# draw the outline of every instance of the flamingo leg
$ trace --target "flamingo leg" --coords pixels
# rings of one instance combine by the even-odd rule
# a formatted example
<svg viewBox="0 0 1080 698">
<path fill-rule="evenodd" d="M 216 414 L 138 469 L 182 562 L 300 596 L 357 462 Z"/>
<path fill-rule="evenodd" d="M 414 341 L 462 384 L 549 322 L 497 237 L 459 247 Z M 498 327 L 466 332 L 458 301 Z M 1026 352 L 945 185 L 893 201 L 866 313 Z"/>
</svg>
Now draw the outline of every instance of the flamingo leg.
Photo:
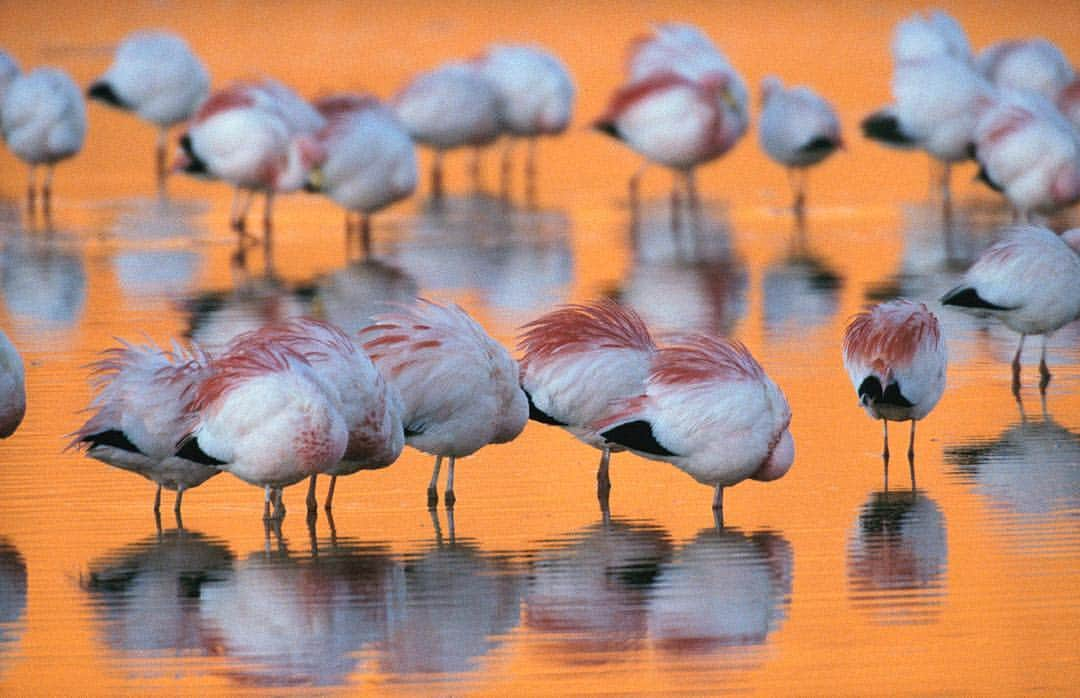
<svg viewBox="0 0 1080 698">
<path fill-rule="evenodd" d="M 1012 391 L 1014 395 L 1018 397 L 1020 392 L 1021 366 L 1020 361 L 1026 335 L 1021 334 L 1020 341 L 1012 362 Z"/>
<path fill-rule="evenodd" d="M 714 515 L 714 521 L 718 529 L 723 527 L 723 486 L 717 485 L 714 492 L 712 507 Z"/>
<path fill-rule="evenodd" d="M 428 505 L 430 507 L 435 507 L 438 502 L 438 493 L 437 489 L 438 481 L 438 477 L 440 472 L 442 460 L 442 456 L 436 456 L 432 477 L 427 491 Z"/>
<path fill-rule="evenodd" d="M 264 489 L 264 511 L 263 515 L 264 521 L 269 521 L 271 517 L 271 507 L 272 489 L 270 485 L 266 485 Z"/>
<path fill-rule="evenodd" d="M 473 149 L 473 155 L 469 169 L 469 173 L 473 188 L 476 192 L 482 189 L 482 148 L 476 145 Z"/>
<path fill-rule="evenodd" d="M 314 513 L 317 509 L 316 487 L 317 475 L 314 474 L 309 477 L 309 485 L 306 500 L 307 510 L 310 515 Z"/>
<path fill-rule="evenodd" d="M 184 488 L 180 485 L 177 490 L 177 493 L 174 504 L 174 514 L 179 518 L 181 510 L 183 496 L 184 492 Z"/>
<path fill-rule="evenodd" d="M 156 179 L 159 189 L 163 191 L 168 174 L 167 159 L 168 128 L 163 126 L 158 128 L 158 135 L 155 152 Z"/>
<path fill-rule="evenodd" d="M 246 226 L 246 217 L 250 205 L 252 193 L 248 190 L 237 187 L 234 191 L 234 195 L 230 210 L 230 227 L 235 231 L 239 233 L 244 233 Z"/>
<path fill-rule="evenodd" d="M 456 500 L 453 487 L 454 487 L 454 475 L 456 458 L 450 455 L 448 463 L 447 479 L 444 497 L 444 501 L 447 508 L 452 508 Z"/>
<path fill-rule="evenodd" d="M 31 213 L 35 212 L 36 206 L 36 165 L 29 165 L 28 170 L 27 198 L 28 208 Z"/>
<path fill-rule="evenodd" d="M 526 200 L 529 205 L 535 204 L 536 195 L 537 151 L 537 138 L 533 136 L 528 138 L 527 145 L 528 143 L 525 169 L 526 191 Z"/>
<path fill-rule="evenodd" d="M 940 188 L 942 197 L 943 207 L 948 216 L 951 212 L 951 163 L 945 162 L 942 169 L 941 174 Z"/>
<path fill-rule="evenodd" d="M 512 151 L 515 144 L 515 138 L 508 137 L 502 150 L 500 166 L 500 190 L 502 198 L 509 199 L 511 194 L 512 174 Z"/>
<path fill-rule="evenodd" d="M 47 216 L 51 213 L 52 201 L 51 203 L 52 181 L 55 167 L 51 165 L 46 165 L 45 174 L 42 185 L 42 211 Z"/>
<path fill-rule="evenodd" d="M 598 497 L 602 502 L 607 500 L 611 487 L 609 475 L 610 449 L 604 447 L 597 472 L 597 493 Z"/>
<path fill-rule="evenodd" d="M 431 195 L 433 200 L 442 200 L 444 193 L 442 154 L 441 150 L 434 151 L 431 174 Z"/>
<path fill-rule="evenodd" d="M 283 499 L 283 488 L 274 488 L 274 511 L 273 518 L 279 522 L 283 520 L 285 516 L 286 510 Z"/>
<path fill-rule="evenodd" d="M 909 441 L 908 458 L 912 490 L 914 492 L 916 488 L 914 462 L 914 446 L 916 426 L 916 420 L 912 419 L 911 422 L 910 439 Z"/>
<path fill-rule="evenodd" d="M 328 516 L 331 513 L 333 497 L 335 489 L 337 476 L 332 474 L 327 494 L 324 504 L 324 508 Z"/>
<path fill-rule="evenodd" d="M 1043 335 L 1041 355 L 1039 368 L 1040 370 L 1040 379 L 1039 386 L 1041 394 L 1045 395 L 1046 389 L 1050 382 L 1051 374 L 1046 363 L 1046 352 L 1048 339 L 1047 335 Z"/>
<path fill-rule="evenodd" d="M 160 509 L 161 494 L 162 490 L 162 485 L 158 484 L 156 491 L 154 502 L 153 510 L 155 513 L 159 513 Z"/>
<path fill-rule="evenodd" d="M 360 214 L 360 223 L 359 221 L 361 243 L 364 259 L 368 259 L 371 255 L 372 242 L 371 241 L 371 223 L 369 214 L 365 212 Z"/>
</svg>

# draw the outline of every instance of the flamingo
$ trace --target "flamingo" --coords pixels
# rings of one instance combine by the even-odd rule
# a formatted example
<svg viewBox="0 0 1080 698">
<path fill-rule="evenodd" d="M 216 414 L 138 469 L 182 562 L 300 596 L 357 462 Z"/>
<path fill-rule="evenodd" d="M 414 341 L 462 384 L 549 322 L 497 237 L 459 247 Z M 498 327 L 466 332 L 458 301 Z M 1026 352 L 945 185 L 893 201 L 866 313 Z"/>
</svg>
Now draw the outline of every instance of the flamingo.
<svg viewBox="0 0 1080 698">
<path fill-rule="evenodd" d="M 627 64 L 628 81 L 614 93 L 606 111 L 594 124 L 597 129 L 624 142 L 646 158 L 646 162 L 631 179 L 631 198 L 635 200 L 639 180 L 650 161 L 681 172 L 691 199 L 696 197 L 692 174 L 695 167 L 723 155 L 737 143 L 749 126 L 748 95 L 745 84 L 726 57 L 703 32 L 691 25 L 671 23 L 654 26 L 653 34 L 638 37 L 631 43 Z"/>
<path fill-rule="evenodd" d="M 1058 109 L 1069 121 L 1077 132 L 1080 132 L 1080 75 L 1061 90 L 1055 98 L 1055 103 Z"/>
<path fill-rule="evenodd" d="M 44 212 L 49 213 L 51 206 L 51 184 L 56 164 L 77 154 L 82 149 L 86 128 L 85 106 L 80 90 L 68 75 L 57 69 L 44 67 L 21 75 L 14 79 L 4 92 L 3 102 L 0 106 L 0 124 L 4 139 L 13 153 L 29 166 L 28 198 L 29 208 L 34 211 L 36 199 L 36 167 L 43 164 L 47 170 L 40 188 Z"/>
<path fill-rule="evenodd" d="M 206 68 L 182 38 L 171 33 L 152 31 L 139 31 L 128 35 L 118 46 L 113 62 L 104 74 L 88 88 L 87 96 L 122 110 L 134 112 L 138 117 L 155 125 L 158 131 L 156 154 L 157 181 L 162 182 L 166 175 L 166 148 L 169 128 L 190 119 L 209 94 L 210 78 Z"/>
<path fill-rule="evenodd" d="M 367 95 L 339 94 L 319 100 L 314 105 L 327 121 L 327 126 L 319 132 L 318 138 L 327 155 L 323 165 L 309 176 L 306 189 L 324 194 L 346 209 L 346 225 L 347 247 L 353 230 L 349 217 L 354 213 L 359 215 L 358 227 L 365 259 L 371 253 L 370 218 L 372 214 L 412 194 L 417 186 L 417 165 L 415 151 L 411 138 L 399 120 L 375 98 Z"/>
<path fill-rule="evenodd" d="M 25 372 L 23 361 L 17 349 L 4 332 L 0 329 L 0 438 L 10 437 L 18 428 L 24 418 L 26 405 Z"/>
<path fill-rule="evenodd" d="M 935 10 L 924 15 L 918 12 L 897 23 L 893 33 L 891 46 L 892 56 L 895 64 L 942 56 L 946 56 L 970 65 L 974 61 L 969 41 L 961 24 L 952 16 L 942 10 Z"/>
<path fill-rule="evenodd" d="M 180 141 L 182 150 L 173 169 L 227 181 L 236 188 L 230 219 L 231 228 L 243 234 L 251 191 L 265 194 L 264 228 L 271 230 L 273 195 L 299 190 L 305 184 L 309 171 L 324 161 L 325 152 L 313 135 L 325 125 L 325 118 L 287 87 L 273 80 L 266 79 L 259 82 L 238 82 L 211 95 L 199 109 Z"/>
<path fill-rule="evenodd" d="M 417 76 L 397 93 L 392 102 L 396 114 L 416 142 L 432 149 L 434 153 L 431 174 L 432 198 L 439 199 L 443 194 L 442 158 L 445 151 L 467 146 L 478 148 L 494 142 L 501 132 L 501 103 L 497 87 L 474 65 L 463 63 L 448 63 Z M 479 161 L 477 155 L 472 172 L 475 185 L 479 183 Z"/>
<path fill-rule="evenodd" d="M 428 490 L 428 505 L 435 506 L 438 500 L 437 485 L 443 457 L 449 458 L 444 503 L 450 508 L 456 501 L 453 482 L 456 459 L 470 455 L 487 444 L 508 442 L 520 434 L 529 418 L 528 401 L 518 382 L 518 365 L 504 347 L 487 334 L 482 327 L 456 304 L 442 305 L 421 298 L 417 304 L 401 312 L 376 315 L 374 324 L 360 330 L 364 348 L 380 371 L 400 392 L 405 408 L 402 420 L 406 443 L 423 452 L 437 456 Z"/>
<path fill-rule="evenodd" d="M 1050 213 L 1080 202 L 1080 135 L 1050 101 L 1036 93 L 1005 91 L 978 118 L 973 134 L 973 153 L 981 168 L 979 177 L 995 189 L 1003 192 L 1014 208 L 1017 220 L 1028 223 L 1033 212 Z"/>
<path fill-rule="evenodd" d="M 897 299 L 877 305 L 854 316 L 845 330 L 842 353 L 844 366 L 857 392 L 860 404 L 871 418 L 883 420 L 883 457 L 887 484 L 889 452 L 888 443 L 888 421 L 911 421 L 909 447 L 907 452 L 913 489 L 915 488 L 914 449 L 916 422 L 929 414 L 944 392 L 947 357 L 945 343 L 938 320 L 923 304 L 904 299 Z"/>
<path fill-rule="evenodd" d="M 1026 335 L 1039 335 L 1043 337 L 1040 364 L 1040 391 L 1044 393 L 1051 377 L 1046 361 L 1046 347 L 1049 337 L 1058 329 L 1080 317 L 1080 227 L 1067 231 L 1060 237 L 1047 228 L 1036 225 L 1019 225 L 1006 230 L 1004 238 L 985 251 L 967 271 L 961 284 L 942 296 L 941 303 L 966 311 L 995 318 L 1020 335 L 1020 341 L 1012 363 L 1012 391 L 1018 397 L 1020 384 L 1020 359 Z"/>
<path fill-rule="evenodd" d="M 175 343 L 170 351 L 151 344 L 137 345 L 121 341 L 121 346 L 107 349 L 103 358 L 93 364 L 92 381 L 98 391 L 90 406 L 95 412 L 74 434 L 70 447 L 84 449 L 88 455 L 107 464 L 139 474 L 157 485 L 153 511 L 159 513 L 162 488 L 177 492 L 173 511 L 179 516 L 184 492 L 198 486 L 220 472 L 217 468 L 176 455 L 176 445 L 185 436 L 187 423 L 183 405 L 189 393 L 213 373 L 212 359 L 197 346 L 187 350 Z"/>
<path fill-rule="evenodd" d="M 264 519 L 282 519 L 285 513 L 281 489 L 329 469 L 342 459 L 348 445 L 349 431 L 333 397 L 328 394 L 309 363 L 302 355 L 286 346 L 265 340 L 256 333 L 243 342 L 233 343 L 225 354 L 215 359 L 212 374 L 197 385 L 183 405 L 184 418 L 190 426 L 175 455 L 227 471 L 242 480 L 265 489 Z M 271 498 L 274 502 L 273 516 L 270 511 Z"/>
<path fill-rule="evenodd" d="M 794 194 L 794 209 L 797 215 L 802 213 L 805 199 L 805 169 L 822 161 L 842 146 L 840 122 L 834 109 L 828 102 L 807 87 L 794 87 L 786 90 L 778 78 L 771 76 L 762 81 L 762 110 L 759 126 L 759 136 L 762 149 L 775 161 L 788 168 Z"/>
<path fill-rule="evenodd" d="M 509 137 L 503 152 L 502 172 L 505 187 L 509 181 L 511 152 L 516 139 L 525 138 L 528 143 L 528 158 L 526 164 L 526 176 L 531 183 L 535 175 L 535 153 L 537 136 L 556 135 L 566 131 L 572 116 L 575 93 L 573 81 L 565 65 L 548 51 L 536 46 L 495 44 L 489 47 L 476 62 L 484 76 L 494 84 L 501 101 L 502 127 Z"/>
<path fill-rule="evenodd" d="M 389 466 L 398 458 L 404 445 L 404 435 L 401 422 L 402 404 L 396 389 L 385 380 L 359 346 L 340 329 L 330 324 L 309 318 L 299 318 L 286 322 L 270 325 L 236 338 L 232 345 L 241 347 L 248 342 L 260 342 L 285 347 L 302 356 L 308 361 L 317 380 L 333 399 L 348 428 L 348 445 L 340 462 L 321 472 L 332 477 L 324 506 L 329 513 L 338 476 L 353 474 L 359 470 L 373 470 Z M 316 474 L 312 474 L 309 481 L 308 508 L 312 513 L 316 508 L 315 493 Z"/>
<path fill-rule="evenodd" d="M 999 88 L 1030 91 L 1040 94 L 1051 101 L 1075 78 L 1075 71 L 1059 48 L 1045 39 L 1037 38 L 1028 40 L 1013 40 L 998 42 L 981 51 L 975 60 L 975 66 L 984 76 Z"/>
<path fill-rule="evenodd" d="M 702 334 L 691 334 L 655 351 L 643 393 L 611 402 L 608 415 L 595 422 L 591 428 L 606 440 L 648 458 L 671 463 L 701 483 L 714 487 L 713 509 L 718 527 L 723 523 L 723 490 L 748 478 L 764 481 L 776 480 L 786 474 L 794 460 L 794 442 L 789 429 L 791 414 L 786 398 L 743 344 Z"/>
<path fill-rule="evenodd" d="M 612 445 L 590 427 L 605 414 L 611 401 L 642 394 L 657 347 L 641 317 L 631 308 L 604 300 L 581 305 L 567 305 L 547 313 L 522 327 L 518 348 L 522 353 L 520 381 L 528 401 L 530 419 L 542 423 L 563 427 L 581 441 L 602 451 L 597 477 L 598 496 L 605 501 L 610 489 L 609 462 Z"/>
</svg>

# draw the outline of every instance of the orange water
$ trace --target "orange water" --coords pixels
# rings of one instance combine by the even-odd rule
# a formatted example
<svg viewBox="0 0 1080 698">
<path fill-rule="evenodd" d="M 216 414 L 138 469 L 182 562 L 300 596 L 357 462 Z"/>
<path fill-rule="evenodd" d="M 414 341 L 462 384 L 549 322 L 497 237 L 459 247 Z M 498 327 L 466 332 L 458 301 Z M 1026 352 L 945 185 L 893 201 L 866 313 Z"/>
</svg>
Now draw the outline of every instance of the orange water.
<svg viewBox="0 0 1080 698">
<path fill-rule="evenodd" d="M 53 226 L 23 216 L 24 171 L 8 152 L 0 153 L 0 323 L 26 358 L 29 411 L 20 432 L 0 445 L 0 693 L 265 693 L 269 685 L 409 694 L 638 693 L 1071 693 L 1077 684 L 1078 495 L 1080 488 L 1080 327 L 1065 328 L 1050 342 L 1052 381 L 1044 411 L 1034 384 L 1037 341 L 1028 343 L 1022 413 L 1008 391 L 1012 333 L 941 309 L 935 301 L 1009 217 L 995 199 L 972 184 L 970 166 L 954 176 L 961 205 L 949 230 L 928 198 L 926 158 L 882 149 L 856 134 L 860 116 L 888 99 L 889 28 L 916 8 L 897 4 L 489 3 L 117 3 L 103 4 L 3 3 L 0 45 L 25 65 L 63 66 L 83 86 L 105 69 L 114 42 L 136 27 L 166 27 L 185 34 L 219 83 L 256 73 L 276 76 L 310 96 L 345 87 L 388 95 L 414 72 L 498 40 L 540 42 L 564 58 L 579 86 L 576 122 L 567 136 L 542 144 L 535 206 L 525 205 L 518 171 L 512 207 L 493 196 L 470 195 L 464 154 L 448 159 L 449 202 L 440 211 L 415 198 L 376 218 L 377 265 L 345 265 L 340 212 L 329 202 L 300 195 L 279 200 L 272 259 L 254 249 L 243 269 L 233 262 L 226 187 L 175 178 L 160 202 L 151 177 L 153 133 L 130 117 L 93 103 L 85 151 L 58 171 Z M 299 488 L 286 492 L 290 510 L 279 536 L 263 531 L 260 492 L 223 474 L 186 496 L 182 532 L 167 514 L 157 534 L 148 482 L 62 449 L 90 396 L 84 365 L 116 338 L 208 337 L 244 317 L 303 311 L 353 323 L 369 288 L 394 297 L 418 293 L 459 302 L 509 346 L 518 326 L 558 303 L 611 294 L 634 304 L 659 328 L 722 331 L 747 343 L 792 404 L 797 460 L 789 475 L 776 483 L 745 483 L 726 493 L 727 530 L 713 530 L 709 491 L 672 468 L 624 454 L 613 459 L 612 521 L 603 522 L 593 494 L 596 453 L 560 431 L 532 423 L 512 444 L 489 448 L 460 463 L 454 521 L 423 506 L 430 459 L 410 450 L 392 468 L 340 481 L 332 533 L 325 516 L 308 531 Z M 626 205 L 626 181 L 638 157 L 585 128 L 619 80 L 624 45 L 652 21 L 695 21 L 718 41 L 752 86 L 768 73 L 813 85 L 836 103 L 846 128 L 848 147 L 812 174 L 807 228 L 800 237 L 786 211 L 787 179 L 749 136 L 728 156 L 699 173 L 704 214 L 679 229 L 700 231 L 697 253 L 676 255 L 668 217 L 668 176 L 655 169 L 645 176 L 645 202 L 635 222 Z M 918 431 L 918 495 L 910 495 L 904 458 L 895 458 L 884 494 L 879 428 L 858 409 L 838 357 L 846 319 L 870 300 L 899 293 L 925 301 L 942 317 L 950 346 L 949 389 Z M 951 6 L 977 48 L 1003 37 L 1043 35 L 1080 57 L 1080 6 L 962 3 Z M 496 192 L 497 158 L 487 156 L 485 187 Z M 894 454 L 907 435 L 894 427 Z"/>
</svg>

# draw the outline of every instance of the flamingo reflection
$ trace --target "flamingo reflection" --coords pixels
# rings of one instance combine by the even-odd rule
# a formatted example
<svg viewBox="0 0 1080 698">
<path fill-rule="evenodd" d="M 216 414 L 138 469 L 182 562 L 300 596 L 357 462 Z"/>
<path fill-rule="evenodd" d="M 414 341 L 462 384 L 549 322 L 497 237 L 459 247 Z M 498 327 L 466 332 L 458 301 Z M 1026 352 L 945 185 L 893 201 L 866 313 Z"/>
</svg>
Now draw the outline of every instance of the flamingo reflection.
<svg viewBox="0 0 1080 698">
<path fill-rule="evenodd" d="M 945 575 L 948 559 L 947 537 L 944 517 L 938 505 L 921 491 L 885 491 L 873 492 L 862 508 L 848 542 L 848 571 L 849 593 L 854 605 L 869 612 L 874 623 L 885 624 L 916 624 L 932 622 L 939 612 L 945 593 Z"/>
<path fill-rule="evenodd" d="M 320 311 L 324 320 L 340 328 L 351 336 L 373 322 L 372 318 L 375 314 L 387 312 L 395 307 L 412 304 L 419 294 L 419 286 L 415 278 L 399 267 L 377 260 L 371 259 L 353 263 L 315 279 L 311 285 L 312 306 Z M 307 289 L 297 289 L 303 293 Z"/>
<path fill-rule="evenodd" d="M 836 313 L 839 306 L 839 294 L 844 281 L 837 271 L 830 266 L 828 259 L 813 251 L 806 240 L 805 221 L 798 220 L 794 242 L 785 258 L 766 268 L 762 285 L 764 300 L 764 319 L 767 330 L 781 337 L 795 336 L 805 330 L 824 326 Z"/>
<path fill-rule="evenodd" d="M 16 547 L 6 539 L 0 537 L 0 673 L 5 667 L 5 657 L 12 654 L 23 632 L 23 619 L 25 615 L 27 602 L 27 568 L 24 560 Z"/>
<path fill-rule="evenodd" d="M 79 252 L 65 244 L 64 236 L 57 234 L 44 236 L 24 234 L 7 235 L 0 256 L 0 284 L 3 290 L 3 301 L 11 315 L 30 321 L 43 330 L 66 330 L 74 327 L 81 317 L 86 298 L 87 278 L 83 258 Z"/>
</svg>

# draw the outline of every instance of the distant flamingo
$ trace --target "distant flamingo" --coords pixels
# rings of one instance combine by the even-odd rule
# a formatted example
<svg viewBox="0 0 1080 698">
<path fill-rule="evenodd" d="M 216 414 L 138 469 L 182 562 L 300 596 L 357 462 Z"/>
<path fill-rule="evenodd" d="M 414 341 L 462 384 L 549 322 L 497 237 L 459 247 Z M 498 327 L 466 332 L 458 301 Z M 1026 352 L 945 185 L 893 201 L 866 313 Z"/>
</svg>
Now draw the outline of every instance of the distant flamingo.
<svg viewBox="0 0 1080 698">
<path fill-rule="evenodd" d="M 394 96 L 392 101 L 395 111 L 415 141 L 432 149 L 434 153 L 431 175 L 432 197 L 438 199 L 443 195 L 442 157 L 445 151 L 468 146 L 478 149 L 493 142 L 501 132 L 500 97 L 495 85 L 476 66 L 464 63 L 449 63 L 417 76 Z M 472 174 L 475 186 L 479 184 L 479 160 L 475 159 Z"/>
<path fill-rule="evenodd" d="M 944 56 L 969 65 L 974 61 L 969 41 L 961 24 L 952 16 L 942 10 L 934 10 L 924 15 L 918 12 L 898 22 L 893 32 L 891 47 L 894 64 Z"/>
<path fill-rule="evenodd" d="M 888 440 L 888 421 L 911 421 L 908 455 L 913 489 L 915 485 L 914 466 L 914 442 L 916 421 L 928 415 L 943 394 L 946 377 L 946 348 L 938 319 L 923 305 L 902 298 L 875 306 L 856 315 L 847 326 L 843 340 L 843 364 L 857 392 L 860 404 L 873 419 L 883 420 L 883 458 L 885 462 L 886 486 L 889 455 Z"/>
<path fill-rule="evenodd" d="M 1046 341 L 1058 329 L 1080 317 L 1080 228 L 1068 231 L 1059 237 L 1047 228 L 1035 225 L 1021 225 L 1009 229 L 1004 238 L 986 250 L 964 276 L 964 282 L 944 295 L 940 302 L 975 314 L 992 316 L 1020 335 L 1020 342 L 1012 363 L 1013 375 L 1012 390 L 1018 396 L 1020 384 L 1020 359 L 1026 335 L 1043 335 L 1040 365 L 1040 390 L 1044 392 L 1052 377 L 1046 363 Z"/>
<path fill-rule="evenodd" d="M 376 316 L 374 324 L 359 331 L 363 346 L 384 376 L 399 389 L 405 407 L 403 420 L 406 442 L 419 450 L 437 456 L 428 492 L 428 505 L 433 506 L 438 502 L 437 483 L 443 457 L 449 458 L 445 495 L 446 506 L 452 506 L 456 499 L 453 488 L 454 466 L 457 458 L 470 455 L 487 444 L 509 442 L 523 430 L 529 415 L 528 401 L 518 382 L 518 366 L 509 353 L 461 308 L 453 304 L 445 306 L 421 299 L 415 306 L 401 312 Z"/>
<path fill-rule="evenodd" d="M 794 195 L 794 212 L 801 214 L 805 204 L 806 169 L 822 161 L 842 146 L 840 122 L 834 108 L 825 100 L 807 87 L 785 88 L 778 78 L 770 76 L 763 80 L 761 88 L 762 110 L 758 130 L 762 149 L 775 161 L 788 168 Z"/>
<path fill-rule="evenodd" d="M 690 335 L 657 350 L 642 394 L 613 401 L 608 415 L 593 424 L 592 429 L 608 441 L 651 459 L 669 462 L 699 482 L 715 488 L 713 506 L 718 526 L 723 524 L 723 490 L 748 478 L 764 481 L 779 479 L 789 470 L 794 458 L 794 443 L 789 428 L 791 412 L 785 397 L 743 344 L 704 335 Z"/>
<path fill-rule="evenodd" d="M 972 134 L 973 153 L 982 168 L 979 176 L 993 188 L 1002 192 L 1014 207 L 1016 220 L 1029 223 L 1032 213 L 1052 213 L 1080 202 L 1080 136 L 1069 122 L 1050 101 L 1035 93 L 1002 91 L 982 112 Z"/>
<path fill-rule="evenodd" d="M 592 424 L 606 414 L 612 401 L 642 394 L 657 347 L 643 321 L 633 309 L 607 300 L 580 305 L 568 305 L 550 312 L 523 326 L 518 345 L 521 352 L 521 384 L 529 402 L 530 418 L 541 423 L 563 427 L 580 440 L 602 451 L 597 477 L 598 496 L 605 501 L 610 489 L 609 462 L 612 445 L 591 428 Z"/>
<path fill-rule="evenodd" d="M 82 149 L 86 128 L 85 107 L 81 92 L 68 75 L 54 68 L 38 68 L 16 78 L 7 86 L 0 109 L 0 127 L 9 149 L 29 166 L 28 200 L 29 208 L 34 211 L 37 193 L 35 172 L 38 165 L 45 165 L 46 171 L 41 187 L 41 197 L 44 211 L 48 213 L 51 208 L 51 188 L 54 169 L 57 163 L 78 153 Z"/>
<path fill-rule="evenodd" d="M 25 380 L 25 371 L 22 359 L 17 349 L 2 330 L 0 330 L 0 438 L 10 437 L 17 429 L 21 423 L 25 414 L 26 403 Z"/>
<path fill-rule="evenodd" d="M 233 344 L 240 347 L 249 342 L 260 342 L 285 347 L 301 355 L 308 361 L 317 380 L 336 403 L 348 430 L 348 444 L 341 461 L 320 472 L 332 476 L 324 507 L 327 511 L 331 510 L 337 476 L 387 467 L 397 459 L 404 445 L 401 417 L 403 407 L 397 390 L 385 380 L 359 346 L 336 326 L 308 318 L 302 318 L 265 327 L 237 338 Z M 313 512 L 317 504 L 315 498 L 316 474 L 311 474 L 307 508 Z"/>
<path fill-rule="evenodd" d="M 239 82 L 215 93 L 201 106 L 180 141 L 182 150 L 173 168 L 194 175 L 220 179 L 232 184 L 236 189 L 229 221 L 234 230 L 243 233 L 251 192 L 261 192 L 265 195 L 264 226 L 268 232 L 272 221 L 272 202 L 275 194 L 295 191 L 303 187 L 311 169 L 322 163 L 326 154 L 313 135 L 326 124 L 323 117 L 290 89 L 275 81 L 267 79 L 259 82 Z"/>
<path fill-rule="evenodd" d="M 371 254 L 370 219 L 372 214 L 412 194 L 417 186 L 417 164 L 414 145 L 407 131 L 394 114 L 374 97 L 356 94 L 338 94 L 318 100 L 314 105 L 327 121 L 327 126 L 318 133 L 318 140 L 326 152 L 326 160 L 308 179 L 307 189 L 324 194 L 346 209 L 346 243 L 348 247 L 354 228 L 349 219 L 354 213 L 359 215 L 359 222 L 354 226 L 359 232 L 364 258 Z"/>
<path fill-rule="evenodd" d="M 87 96 L 117 108 L 134 112 L 138 117 L 158 126 L 158 136 L 156 162 L 158 181 L 163 181 L 166 175 L 166 152 L 168 129 L 191 118 L 209 93 L 210 77 L 204 66 L 181 37 L 165 32 L 138 31 L 128 35 L 118 46 L 113 62 L 104 75 L 92 84 L 87 92 Z"/>
<path fill-rule="evenodd" d="M 566 130 L 572 116 L 575 90 L 571 76 L 561 61 L 549 52 L 537 46 L 496 44 L 489 47 L 476 62 L 483 74 L 495 85 L 501 100 L 501 123 L 508 137 L 503 153 L 502 171 L 504 191 L 509 185 L 511 151 L 516 139 L 525 138 L 528 143 L 528 158 L 526 162 L 526 177 L 530 187 L 535 175 L 535 153 L 537 136 L 556 135 Z"/>
<path fill-rule="evenodd" d="M 326 392 L 306 359 L 298 353 L 282 345 L 265 341 L 256 333 L 247 341 L 234 343 L 227 352 L 214 361 L 212 374 L 197 386 L 183 406 L 189 424 L 188 435 L 181 443 L 177 456 L 222 469 L 249 483 L 265 489 L 264 519 L 283 518 L 282 488 L 328 470 L 337 464 L 345 454 L 349 438 L 348 428 L 333 398 Z M 275 504 L 273 516 L 270 511 L 271 498 Z"/>
<path fill-rule="evenodd" d="M 216 467 L 175 455 L 177 443 L 186 435 L 184 403 L 192 391 L 214 371 L 210 358 L 197 347 L 187 350 L 175 344 L 171 350 L 163 350 L 153 344 L 137 345 L 121 341 L 121 346 L 106 350 L 103 358 L 93 365 L 93 382 L 98 391 L 90 406 L 96 412 L 75 432 L 71 446 L 86 450 L 87 455 L 113 466 L 136 473 L 158 484 L 153 506 L 155 513 L 159 512 L 162 487 L 177 492 L 173 510 L 179 515 L 184 492 L 198 486 L 219 472 Z"/>
<path fill-rule="evenodd" d="M 997 87 L 1035 92 L 1052 101 L 1075 78 L 1075 72 L 1067 58 L 1057 46 L 1045 39 L 1037 38 L 1026 40 L 1009 40 L 996 43 L 981 51 L 975 61 L 976 68 Z"/>
<path fill-rule="evenodd" d="M 0 107 L 2 107 L 5 92 L 8 87 L 21 73 L 19 66 L 15 59 L 1 49 L 0 52 Z"/>
</svg>

